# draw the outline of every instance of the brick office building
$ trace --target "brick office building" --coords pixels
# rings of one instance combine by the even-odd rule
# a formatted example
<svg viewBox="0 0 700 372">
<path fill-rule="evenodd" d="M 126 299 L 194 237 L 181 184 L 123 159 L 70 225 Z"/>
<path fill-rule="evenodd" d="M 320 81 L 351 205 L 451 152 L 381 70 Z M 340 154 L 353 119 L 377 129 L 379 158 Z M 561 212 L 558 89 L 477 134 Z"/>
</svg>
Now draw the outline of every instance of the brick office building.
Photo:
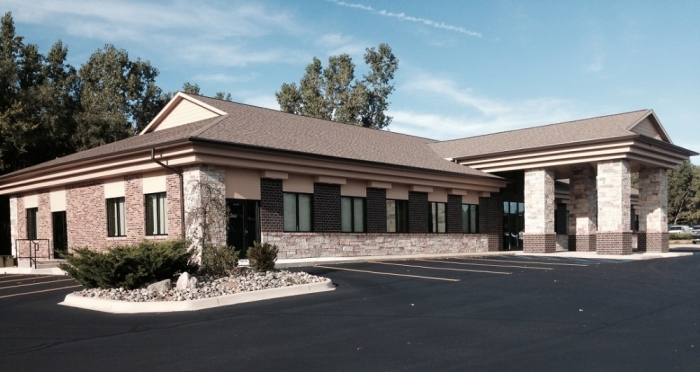
<svg viewBox="0 0 700 372">
<path fill-rule="evenodd" d="M 666 171 L 696 153 L 674 145 L 652 111 L 647 110 L 449 141 L 440 141 L 309 118 L 205 97 L 178 93 L 140 135 L 28 168 L 0 177 L 0 195 L 10 195 L 13 253 L 22 259 L 33 246 L 39 257 L 50 257 L 54 248 L 86 246 L 95 249 L 147 239 L 167 239 L 190 235 L 186 228 L 185 218 L 201 196 L 190 186 L 203 179 L 221 189 L 231 212 L 227 230 L 222 229 L 218 242 L 244 248 L 259 240 L 277 244 L 282 258 L 473 252 L 519 249 L 534 252 L 552 252 L 559 248 L 630 254 L 635 237 L 641 250 L 668 251 L 666 223 Z M 637 198 L 629 182 L 632 172 L 639 172 L 640 188 Z"/>
</svg>

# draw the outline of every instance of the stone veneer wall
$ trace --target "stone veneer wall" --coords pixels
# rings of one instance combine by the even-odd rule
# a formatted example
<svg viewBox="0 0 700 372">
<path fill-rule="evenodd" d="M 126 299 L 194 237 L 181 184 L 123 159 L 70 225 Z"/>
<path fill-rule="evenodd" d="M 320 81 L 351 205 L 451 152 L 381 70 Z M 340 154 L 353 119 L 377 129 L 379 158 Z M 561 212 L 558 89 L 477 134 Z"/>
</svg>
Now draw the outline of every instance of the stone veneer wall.
<svg viewBox="0 0 700 372">
<path fill-rule="evenodd" d="M 387 220 L 386 197 L 386 189 L 367 188 L 366 193 L 366 216 L 367 232 L 372 233 L 385 233 L 387 230 Z"/>
<path fill-rule="evenodd" d="M 317 232 L 337 232 L 341 231 L 341 204 L 340 185 L 316 183 L 314 184 L 313 207 L 313 212 L 314 218 L 313 222 L 314 228 L 313 230 Z"/>
<path fill-rule="evenodd" d="M 15 245 L 15 241 L 20 238 L 19 231 L 18 208 L 18 203 L 22 203 L 21 201 L 21 197 L 11 196 L 9 200 L 10 214 L 10 235 L 11 253 L 13 256 L 17 256 Z"/>
<path fill-rule="evenodd" d="M 629 162 L 625 160 L 612 160 L 598 162 L 597 173 L 598 219 L 598 230 L 596 234 L 596 251 L 600 254 L 632 254 L 631 208 L 631 176 Z"/>
<path fill-rule="evenodd" d="M 49 191 L 43 190 L 37 194 L 38 203 L 37 220 L 37 235 L 38 239 L 48 239 L 48 241 L 42 240 L 37 242 L 38 244 L 37 249 L 34 254 L 38 257 L 45 258 L 53 258 L 53 237 L 52 220 Z"/>
<path fill-rule="evenodd" d="M 284 233 L 262 232 L 262 241 L 277 245 L 280 259 L 330 257 L 354 257 L 365 256 L 458 253 L 479 252 L 489 251 L 489 236 L 482 234 L 395 234 L 391 233 L 377 234 L 325 233 Z"/>
<path fill-rule="evenodd" d="M 597 209 L 596 173 L 593 167 L 587 166 L 573 169 L 570 179 L 570 200 L 569 207 L 570 211 L 569 226 L 569 249 L 577 251 L 596 251 Z"/>
<path fill-rule="evenodd" d="M 225 187 L 225 168 L 220 166 L 210 165 L 199 165 L 186 168 L 183 172 L 183 180 L 185 184 L 185 203 L 184 207 L 185 211 L 186 236 L 192 241 L 192 246 L 198 246 L 198 237 L 202 236 L 197 222 L 191 214 L 194 209 L 199 207 L 202 200 L 201 190 L 203 183 L 208 183 L 215 188 L 219 188 L 217 193 L 224 199 L 220 201 L 225 203 L 226 192 Z M 219 227 L 211 226 L 212 243 L 216 245 L 225 245 L 227 240 L 226 229 L 228 221 L 226 219 Z"/>
<path fill-rule="evenodd" d="M 446 232 L 449 233 L 456 233 L 454 234 L 462 233 L 462 196 L 458 195 L 448 195 L 448 200 L 446 206 L 446 211 L 447 225 Z"/>
<path fill-rule="evenodd" d="M 408 207 L 408 231 L 411 233 L 428 233 L 429 227 L 429 211 L 428 194 L 421 192 L 409 192 Z"/>
<path fill-rule="evenodd" d="M 666 169 L 660 168 L 647 168 L 639 170 L 639 190 L 640 208 L 638 241 L 637 246 L 639 250 L 651 252 L 668 252 L 669 248 L 669 238 L 667 228 L 668 183 Z"/>
<path fill-rule="evenodd" d="M 525 205 L 525 231 L 523 235 L 523 252 L 542 253 L 547 253 L 556 251 L 556 236 L 554 226 L 555 201 L 554 176 L 553 171 L 545 169 L 534 169 L 525 171 L 524 199 Z"/>
</svg>

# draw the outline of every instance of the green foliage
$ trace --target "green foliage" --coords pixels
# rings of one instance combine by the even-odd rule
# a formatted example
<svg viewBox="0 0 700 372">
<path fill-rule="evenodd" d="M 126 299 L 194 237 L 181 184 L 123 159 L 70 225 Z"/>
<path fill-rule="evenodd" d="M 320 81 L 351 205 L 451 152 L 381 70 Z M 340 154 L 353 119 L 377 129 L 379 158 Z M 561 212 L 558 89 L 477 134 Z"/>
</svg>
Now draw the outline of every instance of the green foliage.
<svg viewBox="0 0 700 372">
<path fill-rule="evenodd" d="M 278 249 L 276 245 L 272 245 L 266 242 L 261 244 L 257 242 L 253 246 L 248 249 L 247 254 L 250 266 L 254 270 L 260 272 L 275 270 L 274 269 L 278 253 Z"/>
<path fill-rule="evenodd" d="M 155 115 L 161 110 L 165 103 L 161 89 L 155 85 L 155 79 L 158 75 L 158 70 L 150 65 L 148 61 L 130 60 L 126 51 L 108 44 L 102 49 L 98 49 L 80 69 L 78 75 L 81 82 L 80 99 L 81 111 L 77 116 L 77 129 L 75 139 L 79 151 L 130 137 L 142 130 Z"/>
<path fill-rule="evenodd" d="M 368 48 L 364 57 L 365 62 L 371 71 L 360 80 L 356 80 L 354 75 L 355 67 L 349 55 L 345 54 L 329 57 L 328 66 L 324 69 L 319 59 L 315 57 L 307 67 L 298 87 L 295 83 L 282 84 L 280 91 L 275 94 L 282 111 L 302 115 L 380 129 L 389 125 L 392 119 L 384 114 L 389 105 L 388 96 L 395 90 L 391 82 L 398 67 L 398 60 L 393 54 L 388 44 L 382 44 L 377 48 Z"/>
<path fill-rule="evenodd" d="M 201 274 L 217 277 L 228 276 L 234 273 L 238 265 L 239 253 L 234 247 L 220 246 L 212 246 L 214 245 L 205 247 L 202 252 L 200 271 Z"/>
<path fill-rule="evenodd" d="M 678 224 L 682 222 L 686 224 L 696 224 L 700 222 L 700 167 L 686 161 L 668 172 L 668 218 L 669 224 Z"/>
<path fill-rule="evenodd" d="M 195 271 L 198 267 L 190 262 L 191 255 L 184 240 L 153 242 L 145 240 L 137 244 L 118 246 L 109 249 L 103 253 L 84 248 L 75 249 L 74 254 L 66 257 L 67 262 L 58 266 L 70 276 L 84 286 L 91 288 L 121 288 L 132 289 L 139 288 L 149 283 L 171 278 L 178 273 Z"/>
<path fill-rule="evenodd" d="M 670 233 L 669 236 L 669 240 L 691 240 L 691 236 L 692 237 L 690 233 Z"/>
</svg>

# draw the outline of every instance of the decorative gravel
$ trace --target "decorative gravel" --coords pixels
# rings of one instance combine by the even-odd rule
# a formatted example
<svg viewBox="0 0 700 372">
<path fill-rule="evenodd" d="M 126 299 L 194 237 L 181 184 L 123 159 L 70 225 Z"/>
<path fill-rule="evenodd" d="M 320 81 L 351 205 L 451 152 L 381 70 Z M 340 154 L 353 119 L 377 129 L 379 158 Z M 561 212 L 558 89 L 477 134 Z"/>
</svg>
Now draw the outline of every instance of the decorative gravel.
<svg viewBox="0 0 700 372">
<path fill-rule="evenodd" d="M 132 302 L 173 301 L 182 301 L 216 297 L 224 295 L 297 285 L 323 282 L 327 279 L 303 272 L 292 272 L 284 270 L 260 273 L 240 267 L 234 275 L 222 278 L 206 277 L 197 277 L 198 282 L 195 289 L 179 290 L 175 289 L 175 285 L 173 281 L 173 288 L 165 292 L 150 291 L 145 288 L 129 290 L 123 288 L 109 289 L 93 288 L 75 292 L 75 294 L 85 297 L 99 298 Z"/>
</svg>

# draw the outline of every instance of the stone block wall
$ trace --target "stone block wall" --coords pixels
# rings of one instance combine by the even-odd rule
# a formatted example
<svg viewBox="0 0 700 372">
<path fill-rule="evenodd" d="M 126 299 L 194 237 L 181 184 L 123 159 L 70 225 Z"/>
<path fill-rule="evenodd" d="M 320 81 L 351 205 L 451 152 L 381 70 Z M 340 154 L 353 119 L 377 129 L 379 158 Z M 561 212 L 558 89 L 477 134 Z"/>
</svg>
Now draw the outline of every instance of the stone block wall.
<svg viewBox="0 0 700 372">
<path fill-rule="evenodd" d="M 313 211 L 314 218 L 313 223 L 315 232 L 337 232 L 341 231 L 341 204 L 340 185 L 316 183 L 314 184 Z"/>
<path fill-rule="evenodd" d="M 385 234 L 321 233 L 281 233 L 263 232 L 262 241 L 277 245 L 280 259 L 331 257 L 351 257 L 389 255 L 433 254 L 463 253 L 472 252 L 489 252 L 489 236 L 482 234 Z"/>
<path fill-rule="evenodd" d="M 555 203 L 554 172 L 547 169 L 533 169 L 525 171 L 524 186 L 525 218 L 525 228 L 523 236 L 523 251 L 534 253 L 548 253 L 556 251 L 556 240 L 554 214 L 555 216 Z"/>
<path fill-rule="evenodd" d="M 428 194 L 420 192 L 409 192 L 408 206 L 409 230 L 410 233 L 428 233 L 429 227 L 429 211 Z"/>
<path fill-rule="evenodd" d="M 52 224 L 53 224 L 51 212 L 49 191 L 43 190 L 38 192 L 37 231 L 37 235 L 38 239 L 48 239 L 48 241 L 42 240 L 37 242 L 37 249 L 35 253 L 37 257 L 48 258 L 53 258 L 53 231 Z"/>
<path fill-rule="evenodd" d="M 668 221 L 667 218 L 668 194 L 668 183 L 666 170 L 662 168 L 647 168 L 639 170 L 639 200 L 640 204 L 639 217 L 639 230 L 649 233 L 658 233 L 667 232 Z"/>
<path fill-rule="evenodd" d="M 196 210 L 201 207 L 204 198 L 220 198 L 219 202 L 225 204 L 226 193 L 225 186 L 225 167 L 210 165 L 199 165 L 190 167 L 184 170 L 183 175 L 183 180 L 185 184 L 185 203 L 184 207 L 185 211 L 186 236 L 192 240 L 193 246 L 198 246 L 198 239 L 202 236 L 201 228 L 197 220 Z M 212 236 L 212 243 L 216 245 L 226 245 L 226 229 L 228 221 L 226 218 L 217 226 L 210 227 L 210 232 Z M 210 194 L 212 196 L 207 196 L 208 188 L 212 190 Z"/>
<path fill-rule="evenodd" d="M 629 162 L 625 160 L 599 161 L 597 168 L 598 228 L 596 235 L 596 251 L 600 254 L 632 254 L 631 207 L 631 175 Z"/>
<path fill-rule="evenodd" d="M 446 230 L 447 233 L 456 233 L 454 234 L 462 233 L 462 197 L 459 195 L 448 195 L 448 200 L 446 206 L 447 227 Z"/>
<path fill-rule="evenodd" d="M 596 170 L 592 167 L 586 166 L 573 169 L 570 179 L 569 226 L 569 250 L 589 252 L 596 251 L 596 246 L 597 212 Z"/>
<path fill-rule="evenodd" d="M 385 233 L 387 230 L 387 220 L 386 197 L 386 189 L 367 188 L 366 193 L 366 216 L 367 232 L 372 233 Z"/>
<path fill-rule="evenodd" d="M 21 197 L 11 196 L 9 200 L 10 212 L 10 223 L 11 253 L 13 256 L 17 256 L 17 253 L 15 245 L 15 241 L 20 238 L 19 231 L 18 208 L 18 203 L 23 204 L 21 201 Z"/>
</svg>

